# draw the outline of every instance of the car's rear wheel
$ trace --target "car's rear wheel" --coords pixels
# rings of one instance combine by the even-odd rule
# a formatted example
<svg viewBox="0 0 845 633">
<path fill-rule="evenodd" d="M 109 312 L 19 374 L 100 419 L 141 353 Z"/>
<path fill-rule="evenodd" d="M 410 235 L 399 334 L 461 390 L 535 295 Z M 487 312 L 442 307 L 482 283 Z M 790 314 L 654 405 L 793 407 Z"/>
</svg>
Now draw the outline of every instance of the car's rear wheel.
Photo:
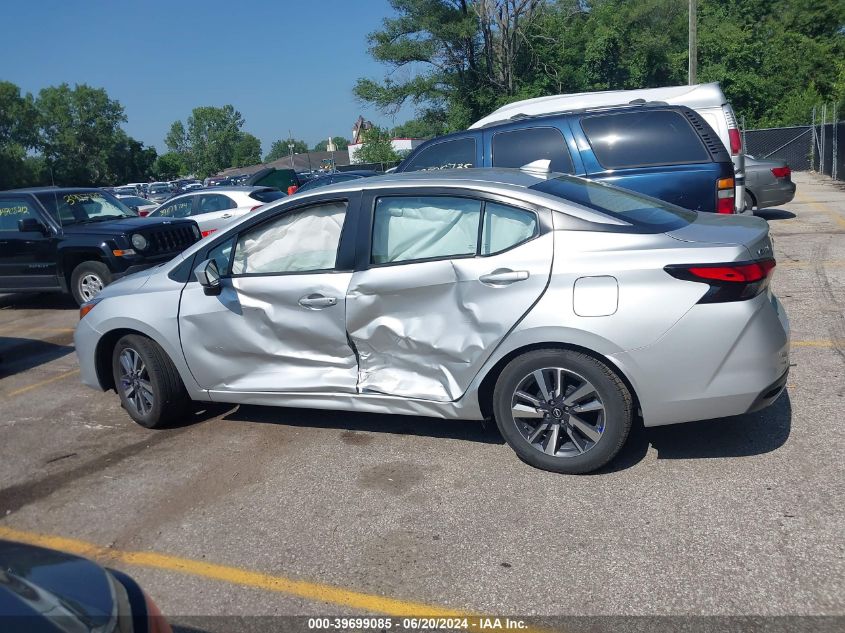
<svg viewBox="0 0 845 633">
<path fill-rule="evenodd" d="M 112 276 L 111 272 L 106 265 L 101 262 L 95 261 L 85 261 L 76 266 L 71 275 L 71 291 L 74 298 L 79 305 L 81 305 L 97 296 L 102 289 L 112 281 Z"/>
<path fill-rule="evenodd" d="M 162 348 L 149 338 L 139 335 L 127 335 L 120 339 L 114 349 L 112 359 L 114 383 L 122 404 L 134 421 L 147 428 L 160 428 L 179 421 L 187 414 L 190 401 L 179 374 L 172 362 Z"/>
<path fill-rule="evenodd" d="M 608 366 L 592 357 L 575 351 L 550 349 L 532 351 L 515 358 L 505 368 L 497 380 L 493 397 L 496 422 L 504 438 L 522 460 L 535 467 L 560 473 L 577 474 L 591 472 L 603 466 L 617 454 L 627 438 L 632 422 L 632 397 L 625 384 Z"/>
<path fill-rule="evenodd" d="M 755 207 L 756 202 L 753 196 L 747 189 L 744 193 L 744 211 L 753 211 Z"/>
</svg>

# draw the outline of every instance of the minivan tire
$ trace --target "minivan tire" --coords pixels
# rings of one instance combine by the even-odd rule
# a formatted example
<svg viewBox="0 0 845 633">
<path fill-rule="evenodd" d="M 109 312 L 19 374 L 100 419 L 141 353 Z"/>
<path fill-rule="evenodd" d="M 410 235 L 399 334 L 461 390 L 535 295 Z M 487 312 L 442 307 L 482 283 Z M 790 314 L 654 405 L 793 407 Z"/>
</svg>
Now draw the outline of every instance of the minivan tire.
<svg viewBox="0 0 845 633">
<path fill-rule="evenodd" d="M 133 420 L 143 427 L 153 429 L 162 428 L 182 421 L 189 411 L 190 399 L 177 370 L 164 350 L 154 341 L 144 336 L 133 334 L 124 336 L 117 342 L 112 355 L 112 363 L 114 384 L 122 405 Z"/>
<path fill-rule="evenodd" d="M 79 306 L 94 298 L 97 294 L 93 292 L 98 286 L 100 290 L 112 282 L 112 273 L 106 265 L 98 261 L 85 261 L 76 266 L 71 275 L 71 293 Z"/>
<path fill-rule="evenodd" d="M 542 349 L 525 353 L 511 360 L 497 379 L 493 395 L 493 409 L 499 431 L 510 446 L 523 461 L 539 469 L 568 474 L 583 474 L 599 469 L 615 457 L 626 441 L 632 424 L 633 410 L 632 396 L 626 385 L 610 367 L 594 357 L 572 350 Z M 518 387 L 527 384 L 538 371 L 546 369 L 548 373 L 560 368 L 565 374 L 564 393 L 558 394 L 554 404 L 541 403 L 547 408 L 546 418 L 529 420 L 528 424 L 538 424 L 534 429 L 527 428 L 512 413 Z M 588 402 L 592 412 L 574 415 L 572 409 L 579 407 L 587 411 L 587 405 L 564 406 L 563 402 L 581 387 L 585 387 L 587 396 L 596 395 Z M 530 441 L 541 425 L 549 422 L 549 430 L 538 434 L 540 445 L 545 437 L 547 446 L 552 439 L 551 431 L 557 425 L 554 453 L 572 451 L 568 454 L 548 454 L 547 450 Z M 599 437 L 592 443 L 572 425 L 570 415 L 583 425 L 583 418 L 592 415 L 596 425 L 588 428 L 590 435 Z M 571 440 L 570 432 L 575 435 L 575 440 Z M 553 374 L 540 372 L 545 377 Z M 603 405 L 603 411 L 595 410 Z"/>
</svg>

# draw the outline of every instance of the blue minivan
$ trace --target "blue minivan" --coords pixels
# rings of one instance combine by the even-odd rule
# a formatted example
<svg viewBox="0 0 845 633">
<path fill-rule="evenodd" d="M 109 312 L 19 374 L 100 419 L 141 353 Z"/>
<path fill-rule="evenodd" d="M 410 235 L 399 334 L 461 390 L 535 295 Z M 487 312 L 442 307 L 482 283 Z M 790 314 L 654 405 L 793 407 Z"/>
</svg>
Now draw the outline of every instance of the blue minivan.
<svg viewBox="0 0 845 633">
<path fill-rule="evenodd" d="M 688 209 L 707 212 L 734 213 L 734 170 L 731 158 L 717 134 L 698 113 L 688 107 L 653 103 L 638 103 L 626 105 L 527 117 L 433 138 L 417 148 L 397 167 L 396 172 L 457 168 L 492 167 L 519 168 L 539 160 L 550 160 L 550 171 L 572 174 L 606 182 L 652 196 Z"/>
</svg>

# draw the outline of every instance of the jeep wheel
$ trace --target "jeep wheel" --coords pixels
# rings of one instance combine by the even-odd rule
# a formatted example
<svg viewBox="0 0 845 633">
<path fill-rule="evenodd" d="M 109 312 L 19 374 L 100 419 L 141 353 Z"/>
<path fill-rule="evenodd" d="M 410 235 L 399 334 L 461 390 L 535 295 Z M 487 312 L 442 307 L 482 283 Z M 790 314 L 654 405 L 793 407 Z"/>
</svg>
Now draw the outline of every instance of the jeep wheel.
<svg viewBox="0 0 845 633">
<path fill-rule="evenodd" d="M 94 261 L 85 261 L 78 265 L 73 271 L 71 277 L 71 291 L 76 302 L 80 305 L 92 299 L 107 285 L 112 281 L 112 276 L 107 266 L 100 262 Z"/>
</svg>

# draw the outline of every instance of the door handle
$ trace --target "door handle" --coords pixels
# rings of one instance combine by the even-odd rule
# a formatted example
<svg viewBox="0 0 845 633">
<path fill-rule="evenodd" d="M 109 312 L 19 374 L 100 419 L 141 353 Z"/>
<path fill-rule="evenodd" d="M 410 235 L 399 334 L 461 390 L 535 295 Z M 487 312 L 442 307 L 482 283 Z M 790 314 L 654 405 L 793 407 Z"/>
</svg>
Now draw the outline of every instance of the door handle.
<svg viewBox="0 0 845 633">
<path fill-rule="evenodd" d="M 529 277 L 529 272 L 524 270 L 516 271 L 509 269 L 497 269 L 489 273 L 483 275 L 479 277 L 479 281 L 488 285 L 504 285 L 528 279 Z"/>
<path fill-rule="evenodd" d="M 307 295 L 300 298 L 298 303 L 302 306 L 311 309 L 317 310 L 333 306 L 337 304 L 337 298 L 333 297 L 328 297 L 318 293 L 313 293 L 308 295 Z"/>
<path fill-rule="evenodd" d="M 232 217 L 232 214 L 230 213 L 226 213 L 221 216 L 221 217 L 225 219 L 228 218 Z"/>
</svg>

